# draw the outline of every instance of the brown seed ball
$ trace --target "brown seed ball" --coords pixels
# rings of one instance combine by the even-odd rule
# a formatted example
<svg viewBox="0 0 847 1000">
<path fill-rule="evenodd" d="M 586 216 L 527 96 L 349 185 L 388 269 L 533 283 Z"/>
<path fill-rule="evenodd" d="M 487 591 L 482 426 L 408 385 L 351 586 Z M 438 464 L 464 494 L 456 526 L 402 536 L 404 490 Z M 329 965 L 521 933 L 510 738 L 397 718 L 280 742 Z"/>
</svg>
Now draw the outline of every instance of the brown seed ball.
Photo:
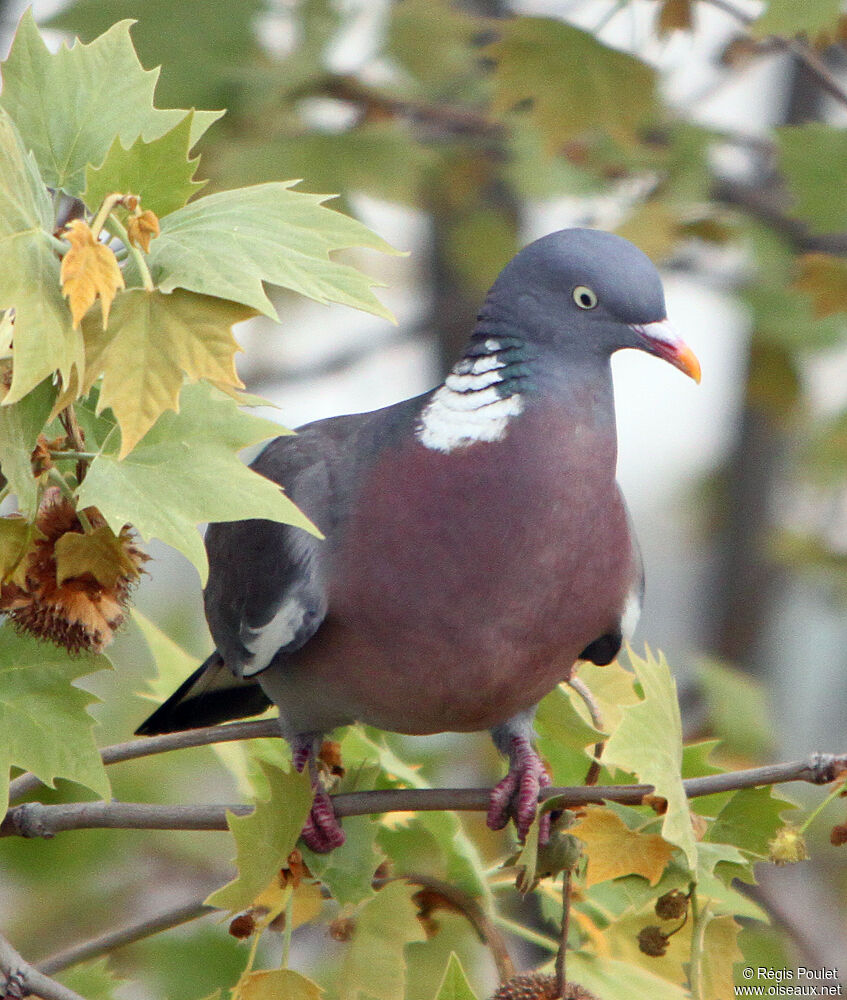
<svg viewBox="0 0 847 1000">
<path fill-rule="evenodd" d="M 492 996 L 490 1000 L 600 1000 L 596 996 L 577 984 L 571 983 L 567 984 L 563 998 L 559 998 L 556 989 L 554 976 L 535 973 L 531 973 L 517 976 L 502 984 Z"/>
<path fill-rule="evenodd" d="M 688 898 L 684 893 L 677 889 L 668 892 L 657 899 L 655 906 L 655 911 L 658 917 L 663 920 L 673 920 L 682 918 L 687 913 L 688 903 Z"/>
<path fill-rule="evenodd" d="M 638 944 L 641 952 L 652 957 L 661 957 L 666 953 L 668 946 L 668 938 L 659 927 L 651 925 L 642 929 L 638 936 Z"/>
</svg>

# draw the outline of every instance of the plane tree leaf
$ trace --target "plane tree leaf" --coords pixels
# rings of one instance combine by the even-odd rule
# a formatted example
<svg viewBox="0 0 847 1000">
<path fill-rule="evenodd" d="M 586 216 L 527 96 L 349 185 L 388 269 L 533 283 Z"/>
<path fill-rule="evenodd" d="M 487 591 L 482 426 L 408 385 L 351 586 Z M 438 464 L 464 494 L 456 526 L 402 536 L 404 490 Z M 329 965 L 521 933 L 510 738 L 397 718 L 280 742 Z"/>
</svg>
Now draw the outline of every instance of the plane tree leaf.
<svg viewBox="0 0 847 1000">
<path fill-rule="evenodd" d="M 152 105 L 159 70 L 144 70 L 134 49 L 129 32 L 132 22 L 124 19 L 86 46 L 78 41 L 70 48 L 64 45 L 55 53 L 48 51 L 29 9 L 21 19 L 8 57 L 2 68 L 3 86 L 0 105 L 18 125 L 26 147 L 33 152 L 45 184 L 77 197 L 83 193 L 86 165 L 103 163 L 117 135 L 126 147 L 142 136 L 149 142 L 170 130 L 188 114 L 185 110 L 159 110 Z M 195 112 L 191 125 L 193 145 L 219 116 L 220 112 Z"/>
<path fill-rule="evenodd" d="M 673 853 L 673 847 L 659 835 L 642 833 L 631 829 L 615 814 L 605 807 L 589 807 L 585 815 L 567 830 L 585 844 L 588 861 L 586 876 L 586 886 L 624 875 L 636 874 L 643 876 L 653 885 L 658 882 Z"/>
<path fill-rule="evenodd" d="M 81 367 L 83 360 L 82 335 L 72 327 L 71 316 L 60 289 L 60 262 L 52 244 L 53 215 L 51 203 L 34 159 L 27 154 L 17 127 L 0 105 L 0 310 L 15 309 L 13 380 L 4 402 L 6 406 L 20 399 L 51 373 L 58 370 L 65 381 L 72 378 L 72 369 Z"/>
<path fill-rule="evenodd" d="M 630 654 L 631 662 L 644 694 L 643 701 L 624 709 L 622 721 L 608 741 L 603 757 L 604 761 L 637 775 L 640 782 L 654 785 L 656 795 L 666 799 L 668 803 L 662 826 L 662 837 L 682 849 L 691 870 L 696 869 L 697 849 L 687 799 L 681 777 L 682 757 L 682 728 L 675 683 L 663 654 L 655 657 L 649 650 L 644 658 Z"/>
<path fill-rule="evenodd" d="M 44 381 L 22 399 L 11 405 L 0 405 L 0 470 L 16 496 L 19 511 L 32 516 L 36 513 L 38 497 L 38 482 L 33 474 L 31 455 L 36 446 L 38 435 L 48 420 L 56 393 L 48 381 Z"/>
<path fill-rule="evenodd" d="M 243 386 L 235 370 L 234 355 L 240 349 L 232 334 L 231 326 L 253 315 L 253 310 L 239 304 L 178 289 L 171 294 L 132 288 L 117 297 L 108 332 L 97 314 L 93 314 L 84 321 L 84 334 L 87 354 L 87 389 L 102 373 L 103 379 L 97 411 L 110 407 L 120 425 L 122 442 L 119 457 L 123 458 L 135 447 L 164 411 L 178 409 L 184 376 L 193 381 L 204 379 L 236 387 Z"/>
<path fill-rule="evenodd" d="M 287 288 L 323 303 L 338 302 L 391 319 L 391 315 L 370 289 L 378 283 L 354 267 L 329 259 L 330 252 L 355 245 L 392 253 L 397 252 L 358 221 L 324 206 L 325 196 L 290 190 L 295 181 L 270 183 L 216 193 L 194 201 L 161 220 L 161 233 L 152 243 L 148 260 L 154 281 L 163 293 L 179 287 L 245 304 L 274 319 L 279 318 L 263 287 L 263 282 Z"/>
<path fill-rule="evenodd" d="M 97 699 L 71 684 L 77 678 L 111 667 L 106 656 L 83 653 L 72 657 L 65 650 L 16 633 L 8 622 L 0 626 L 0 732 L 4 733 L 0 745 L 0 816 L 4 815 L 8 801 L 8 784 L 10 768 L 16 766 L 33 772 L 43 783 L 52 786 L 57 778 L 71 780 L 89 788 L 101 797 L 108 798 L 110 785 L 92 734 L 94 722 L 85 709 Z"/>
<path fill-rule="evenodd" d="M 79 327 L 83 316 L 99 297 L 103 328 L 107 327 L 111 305 L 118 290 L 124 287 L 123 275 L 112 250 L 96 238 L 88 224 L 80 219 L 75 219 L 69 225 L 63 236 L 71 246 L 62 259 L 60 274 L 63 295 L 67 297 L 74 327 Z"/>
<path fill-rule="evenodd" d="M 618 138 L 631 139 L 638 125 L 648 118 L 654 106 L 654 72 L 644 63 L 634 57 L 604 45 L 592 34 L 558 20 L 533 17 L 517 17 L 498 26 L 501 38 L 490 44 L 486 51 L 495 60 L 493 108 L 498 113 L 524 110 L 543 137 L 549 154 L 580 134 L 602 129 Z"/>
<path fill-rule="evenodd" d="M 200 157 L 190 158 L 192 126 L 195 112 L 190 112 L 174 128 L 154 140 L 146 141 L 140 136 L 128 146 L 123 145 L 119 137 L 115 138 L 103 162 L 98 166 L 88 165 L 85 177 L 86 185 L 80 197 L 92 212 L 96 211 L 106 196 L 113 192 L 131 193 L 139 196 L 143 208 L 152 211 L 160 217 L 180 208 L 205 185 L 204 181 L 193 180 Z"/>
<path fill-rule="evenodd" d="M 455 952 L 451 952 L 447 967 L 435 1000 L 477 1000 L 477 996 L 472 989 L 459 959 Z"/>
<path fill-rule="evenodd" d="M 244 817 L 227 813 L 227 821 L 235 839 L 237 876 L 234 880 L 212 893 L 206 901 L 208 905 L 231 911 L 237 911 L 249 907 L 286 864 L 307 818 L 312 800 L 311 782 L 307 771 L 300 773 L 293 769 L 289 772 L 260 761 L 269 794 L 267 798 L 256 801 L 254 811 Z"/>
<path fill-rule="evenodd" d="M 117 534 L 125 523 L 131 523 L 146 540 L 155 536 L 183 553 L 196 566 L 204 584 L 208 573 L 207 555 L 196 526 L 204 522 L 261 518 L 294 524 L 312 532 L 316 530 L 278 486 L 249 469 L 238 459 L 238 450 L 285 431 L 272 422 L 242 413 L 232 399 L 205 383 L 185 386 L 180 397 L 180 413 L 166 412 L 127 457 L 121 461 L 116 431 L 107 438 L 106 446 L 93 461 L 79 492 L 79 504 L 96 506 Z"/>
</svg>

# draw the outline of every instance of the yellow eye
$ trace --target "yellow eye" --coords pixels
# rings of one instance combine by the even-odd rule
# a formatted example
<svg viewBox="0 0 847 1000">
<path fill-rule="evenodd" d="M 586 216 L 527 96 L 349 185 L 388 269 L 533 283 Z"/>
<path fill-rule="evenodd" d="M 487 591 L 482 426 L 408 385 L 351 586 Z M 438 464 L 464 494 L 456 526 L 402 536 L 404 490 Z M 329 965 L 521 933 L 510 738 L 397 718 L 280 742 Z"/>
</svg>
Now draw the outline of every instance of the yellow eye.
<svg viewBox="0 0 847 1000">
<path fill-rule="evenodd" d="M 573 298 L 576 305 L 583 309 L 588 310 L 595 308 L 599 302 L 596 293 L 589 287 L 580 285 L 576 287 L 573 292 Z"/>
</svg>

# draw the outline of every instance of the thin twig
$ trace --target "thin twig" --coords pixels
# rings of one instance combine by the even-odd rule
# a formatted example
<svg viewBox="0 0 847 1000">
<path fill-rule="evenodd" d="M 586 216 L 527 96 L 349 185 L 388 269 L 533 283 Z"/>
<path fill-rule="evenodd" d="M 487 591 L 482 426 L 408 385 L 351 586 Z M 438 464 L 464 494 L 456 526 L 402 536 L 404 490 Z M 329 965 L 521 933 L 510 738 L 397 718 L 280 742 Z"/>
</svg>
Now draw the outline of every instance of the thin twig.
<svg viewBox="0 0 847 1000">
<path fill-rule="evenodd" d="M 571 888 L 572 874 L 570 869 L 566 869 L 563 873 L 562 892 L 562 912 L 560 942 L 555 964 L 556 986 L 556 996 L 564 997 L 567 984 L 566 973 L 566 956 L 570 917 Z"/>
<path fill-rule="evenodd" d="M 206 727 L 138 739 L 109 746 L 100 750 L 101 759 L 105 765 L 136 759 L 174 750 L 245 739 L 281 737 L 278 719 L 273 718 Z M 45 786 L 36 776 L 28 772 L 14 779 L 9 786 L 9 802 L 14 804 L 30 793 Z"/>
<path fill-rule="evenodd" d="M 843 105 L 847 106 L 847 94 L 825 64 L 815 52 L 799 40 L 776 35 L 772 36 L 773 43 L 785 51 L 789 52 L 803 63 L 825 91 Z M 713 6 L 727 13 L 746 28 L 750 26 L 756 18 L 739 10 L 727 0 L 706 0 Z"/>
<path fill-rule="evenodd" d="M 172 805 L 96 801 L 48 805 L 34 802 L 13 806 L 0 825 L 0 836 L 49 837 L 66 830 L 92 828 L 185 830 L 227 830 L 226 812 L 244 816 L 252 811 L 252 806 L 242 804 Z M 340 817 L 400 811 L 486 811 L 489 806 L 490 788 L 457 788 L 407 789 L 399 788 L 338 794 L 332 797 L 335 814 Z M 687 779 L 683 783 L 687 796 L 692 797 L 793 781 L 826 784 L 847 772 L 846 754 L 814 754 L 803 760 Z M 540 801 L 557 798 L 557 808 L 612 801 L 628 804 L 640 804 L 645 796 L 656 791 L 652 785 L 546 787 L 540 794 Z"/>
<path fill-rule="evenodd" d="M 78 993 L 48 977 L 25 960 L 1 934 L 0 937 L 0 994 L 5 998 L 22 998 L 33 994 L 46 1000 L 85 1000 Z"/>
<path fill-rule="evenodd" d="M 603 718 L 599 705 L 589 687 L 578 676 L 571 676 L 566 683 L 580 696 L 586 706 L 595 729 L 603 731 L 605 727 Z M 594 759 L 591 763 L 585 777 L 584 785 L 595 785 L 600 772 L 600 759 L 605 747 L 605 741 L 601 740 L 594 745 Z"/>
<path fill-rule="evenodd" d="M 214 907 L 206 906 L 203 900 L 205 896 L 188 904 L 184 904 L 156 916 L 102 935 L 62 950 L 36 963 L 37 970 L 46 975 L 52 975 L 76 964 L 102 956 L 122 947 L 199 918 L 209 913 L 217 912 Z"/>
</svg>

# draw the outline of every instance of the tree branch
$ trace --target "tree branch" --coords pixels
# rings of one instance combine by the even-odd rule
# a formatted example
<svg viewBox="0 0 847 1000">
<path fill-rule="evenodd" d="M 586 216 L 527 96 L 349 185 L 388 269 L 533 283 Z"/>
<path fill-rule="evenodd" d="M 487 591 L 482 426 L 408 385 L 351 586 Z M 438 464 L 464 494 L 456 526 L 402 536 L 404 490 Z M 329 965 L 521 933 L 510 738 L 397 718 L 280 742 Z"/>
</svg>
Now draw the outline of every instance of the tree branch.
<svg viewBox="0 0 847 1000">
<path fill-rule="evenodd" d="M 4 1000 L 17 1000 L 33 994 L 46 1000 L 85 1000 L 79 994 L 50 978 L 27 962 L 23 958 L 1 934 L 0 936 L 0 992 Z"/>
<path fill-rule="evenodd" d="M 124 802 L 95 801 L 49 805 L 33 802 L 12 807 L 0 825 L 0 836 L 49 837 L 66 830 L 93 828 L 182 830 L 227 830 L 226 812 L 244 816 L 252 811 L 252 806 L 241 804 L 166 805 Z M 484 811 L 489 808 L 489 788 L 432 789 L 390 789 L 337 794 L 332 799 L 336 814 L 340 817 L 399 811 Z M 793 781 L 826 784 L 847 772 L 847 753 L 837 755 L 816 753 L 803 760 L 689 779 L 683 782 L 687 796 L 692 797 Z M 655 792 L 652 785 L 545 787 L 540 796 L 541 801 L 556 796 L 564 807 L 612 801 L 628 804 L 640 804 L 644 796 Z"/>
<path fill-rule="evenodd" d="M 175 750 L 237 740 L 274 737 L 281 737 L 278 718 L 267 719 L 212 726 L 149 737 L 108 746 L 100 750 L 101 760 L 107 765 Z M 9 783 L 9 802 L 14 804 L 31 792 L 43 787 L 43 783 L 32 773 L 26 772 Z"/>
<path fill-rule="evenodd" d="M 36 968 L 45 975 L 52 975 L 72 966 L 107 954 L 117 949 L 194 920 L 210 913 L 220 913 L 214 907 L 208 906 L 203 902 L 208 893 L 201 898 L 174 908 L 156 916 L 124 927 L 62 950 L 36 963 Z"/>
</svg>

